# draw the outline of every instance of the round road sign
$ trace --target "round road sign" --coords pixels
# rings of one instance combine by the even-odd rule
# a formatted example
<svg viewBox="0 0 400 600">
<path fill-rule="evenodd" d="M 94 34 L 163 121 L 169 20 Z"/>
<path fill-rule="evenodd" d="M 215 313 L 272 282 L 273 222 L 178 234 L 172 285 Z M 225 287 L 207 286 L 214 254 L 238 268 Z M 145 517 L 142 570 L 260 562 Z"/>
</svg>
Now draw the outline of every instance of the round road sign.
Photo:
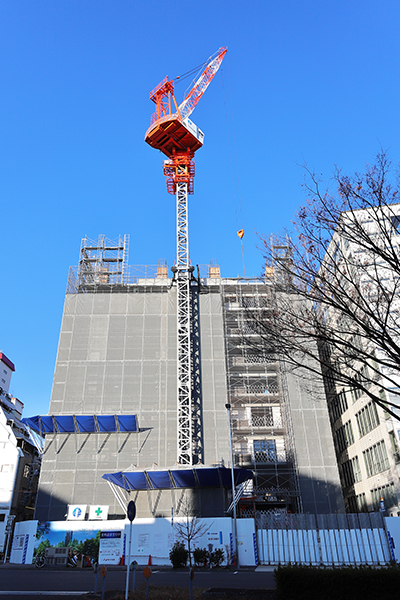
<svg viewBox="0 0 400 600">
<path fill-rule="evenodd" d="M 151 575 L 151 568 L 148 566 L 146 566 L 143 571 L 143 574 L 146 579 L 150 579 L 149 578 Z"/>
<path fill-rule="evenodd" d="M 128 504 L 127 509 L 127 516 L 131 523 L 135 518 L 136 512 L 136 509 L 135 502 L 131 500 Z"/>
</svg>

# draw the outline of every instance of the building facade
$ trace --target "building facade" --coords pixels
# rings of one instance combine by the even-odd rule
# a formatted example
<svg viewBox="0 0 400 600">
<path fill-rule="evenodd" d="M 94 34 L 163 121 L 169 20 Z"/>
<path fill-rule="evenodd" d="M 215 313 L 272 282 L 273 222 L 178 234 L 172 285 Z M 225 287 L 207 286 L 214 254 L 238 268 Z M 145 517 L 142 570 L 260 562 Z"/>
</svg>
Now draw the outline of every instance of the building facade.
<svg viewBox="0 0 400 600">
<path fill-rule="evenodd" d="M 70 269 L 49 413 L 56 426 L 46 434 L 46 445 L 41 473 L 36 518 L 43 520 L 63 520 L 69 505 L 109 505 L 109 519 L 123 516 L 124 500 L 114 495 L 103 475 L 118 472 L 129 472 L 147 478 L 148 488 L 131 494 L 137 505 L 137 516 L 170 516 L 178 513 L 186 496 L 190 496 L 202 516 L 222 516 L 227 513 L 232 499 L 229 489 L 217 484 L 208 488 L 201 485 L 202 469 L 230 467 L 231 459 L 226 403 L 232 406 L 233 458 L 235 466 L 253 469 L 256 478 L 236 490 L 243 499 L 243 509 L 331 512 L 344 510 L 326 406 L 316 405 L 312 396 L 304 391 L 294 375 L 286 376 L 273 356 L 264 356 L 256 332 L 251 330 L 249 311 L 265 312 L 272 301 L 267 281 L 260 279 L 222 279 L 217 266 L 197 268 L 191 282 L 192 431 L 194 442 L 193 464 L 197 486 L 196 492 L 183 488 L 155 489 L 151 485 L 157 471 L 170 474 L 183 466 L 178 464 L 177 367 L 177 304 L 175 283 L 164 263 L 154 267 L 129 267 L 127 261 L 127 237 L 112 241 L 101 236 L 97 241 L 84 239 L 81 246 L 79 267 Z M 98 424 L 105 415 L 120 421 L 122 417 L 136 418 L 137 430 L 100 430 Z M 82 430 L 82 416 L 91 417 L 96 425 L 92 431 Z M 60 417 L 73 417 L 74 426 L 70 431 L 62 430 Z"/>
<path fill-rule="evenodd" d="M 400 516 L 400 422 L 396 417 L 400 411 L 387 403 L 399 404 L 400 378 L 394 361 L 390 368 L 391 358 L 387 358 L 379 343 L 362 329 L 357 336 L 357 327 L 353 321 L 347 326 L 346 315 L 331 308 L 324 312 L 324 318 L 339 331 L 349 332 L 343 335 L 343 341 L 350 340 L 347 351 L 351 358 L 348 362 L 349 367 L 355 371 L 354 377 L 363 383 L 364 390 L 336 381 L 333 371 L 329 367 L 324 369 L 324 380 L 333 436 L 346 508 L 347 512 L 370 512 L 384 509 L 388 516 Z M 400 307 L 399 270 L 392 265 L 396 265 L 399 239 L 400 204 L 383 207 L 374 207 L 343 214 L 343 226 L 334 235 L 325 260 L 329 264 L 336 263 L 336 272 L 342 271 L 338 278 L 338 285 L 354 293 L 354 311 L 358 310 L 362 319 L 370 320 L 374 332 L 379 338 L 379 327 L 384 324 L 386 338 L 397 344 L 399 327 L 398 316 Z M 320 347 L 322 360 L 333 366 L 337 358 L 327 342 Z M 368 395 L 368 390 L 380 400 L 380 406 Z M 384 409 L 386 405 L 394 415 Z"/>
<path fill-rule="evenodd" d="M 7 534 L 11 535 L 13 522 L 33 519 L 34 514 L 41 459 L 41 446 L 39 442 L 22 422 L 23 403 L 9 393 L 12 374 L 15 370 L 15 366 L 4 353 L 0 352 L 0 447 L 1 451 L 0 456 L 0 550 L 5 552 L 7 543 Z"/>
</svg>

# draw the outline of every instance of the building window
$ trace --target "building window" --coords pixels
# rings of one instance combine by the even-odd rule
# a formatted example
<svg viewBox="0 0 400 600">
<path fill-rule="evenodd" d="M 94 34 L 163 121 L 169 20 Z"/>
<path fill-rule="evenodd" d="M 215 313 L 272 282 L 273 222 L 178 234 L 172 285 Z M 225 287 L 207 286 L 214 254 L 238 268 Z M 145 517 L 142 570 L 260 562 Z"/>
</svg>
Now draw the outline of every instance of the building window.
<svg viewBox="0 0 400 600">
<path fill-rule="evenodd" d="M 363 452 L 364 459 L 367 475 L 369 477 L 383 471 L 388 469 L 389 466 L 386 448 L 383 440 Z"/>
<path fill-rule="evenodd" d="M 361 481 L 361 471 L 358 456 L 357 456 L 343 463 L 340 468 L 343 483 L 344 487 L 348 487 L 352 485 L 357 482 Z"/>
<path fill-rule="evenodd" d="M 367 366 L 363 365 L 361 368 L 359 373 L 355 375 L 354 380 L 361 384 L 365 387 L 369 387 L 370 383 L 369 374 Z M 362 389 L 356 387 L 351 390 L 353 404 L 362 396 L 363 392 L 364 393 Z"/>
<path fill-rule="evenodd" d="M 276 447 L 276 441 L 272 439 L 267 439 L 265 440 L 254 440 L 253 444 L 254 452 L 254 458 L 255 462 L 276 462 L 277 458 Z"/>
<path fill-rule="evenodd" d="M 350 514 L 351 513 L 363 512 L 367 512 L 367 508 L 366 497 L 365 493 L 362 493 L 362 494 L 350 496 L 347 499 L 347 501 Z"/>
<path fill-rule="evenodd" d="M 0 513 L 0 522 L 4 522 L 5 520 L 5 513 Z"/>
<path fill-rule="evenodd" d="M 379 419 L 375 403 L 370 402 L 361 410 L 356 414 L 356 418 L 360 437 L 363 437 L 367 433 L 379 425 Z"/>
<path fill-rule="evenodd" d="M 392 225 L 395 231 L 398 233 L 400 232 L 400 215 L 394 215 L 390 217 Z"/>
<path fill-rule="evenodd" d="M 379 487 L 371 490 L 371 494 L 372 502 L 374 510 L 379 510 L 380 506 L 380 499 L 383 498 L 384 502 L 385 508 L 388 508 L 392 506 L 397 505 L 397 496 L 395 492 L 394 484 L 392 483 L 385 486 Z"/>
<path fill-rule="evenodd" d="M 389 401 L 393 403 L 398 403 L 400 399 L 400 388 L 398 387 L 390 387 L 392 388 L 388 388 L 388 396 Z"/>
<path fill-rule="evenodd" d="M 343 390 L 334 397 L 332 401 L 329 405 L 329 409 L 332 423 L 339 419 L 344 412 L 348 409 L 348 405 L 345 391 Z"/>
<path fill-rule="evenodd" d="M 343 426 L 338 429 L 334 435 L 335 446 L 336 446 L 338 452 L 343 452 L 347 448 L 354 443 L 354 436 L 351 421 L 347 421 Z"/>
</svg>

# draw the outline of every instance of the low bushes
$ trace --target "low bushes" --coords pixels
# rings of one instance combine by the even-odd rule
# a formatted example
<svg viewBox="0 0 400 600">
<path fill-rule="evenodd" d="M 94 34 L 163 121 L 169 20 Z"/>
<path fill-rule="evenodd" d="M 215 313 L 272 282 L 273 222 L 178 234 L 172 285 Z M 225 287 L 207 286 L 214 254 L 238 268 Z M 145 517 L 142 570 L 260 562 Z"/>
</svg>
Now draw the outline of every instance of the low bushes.
<svg viewBox="0 0 400 600">
<path fill-rule="evenodd" d="M 169 554 L 169 557 L 174 568 L 181 568 L 186 566 L 188 558 L 188 552 L 182 542 L 176 541 Z"/>
<path fill-rule="evenodd" d="M 279 567 L 275 570 L 276 594 L 276 600 L 358 600 L 375 599 L 384 600 L 398 597 L 400 586 L 400 568 L 396 566 L 377 568 L 362 566 L 358 567 L 324 568 L 296 565 Z"/>
</svg>

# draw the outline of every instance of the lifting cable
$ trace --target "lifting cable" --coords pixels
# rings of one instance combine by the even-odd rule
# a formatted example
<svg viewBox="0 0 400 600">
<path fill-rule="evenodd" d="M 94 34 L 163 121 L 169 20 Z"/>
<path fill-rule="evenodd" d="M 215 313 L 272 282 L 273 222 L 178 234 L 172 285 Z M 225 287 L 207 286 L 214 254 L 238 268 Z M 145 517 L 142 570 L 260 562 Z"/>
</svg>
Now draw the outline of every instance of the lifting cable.
<svg viewBox="0 0 400 600">
<path fill-rule="evenodd" d="M 234 147 L 234 151 L 235 165 L 232 156 L 231 141 L 230 137 L 228 112 L 227 107 L 223 73 L 223 67 L 221 66 L 222 83 L 224 99 L 224 103 L 228 142 L 229 154 L 231 171 L 233 194 L 234 200 L 237 234 L 241 241 L 241 248 L 244 276 L 246 279 L 243 239 L 244 233 L 242 208 L 241 195 L 238 164 L 236 138 L 233 113 L 232 98 L 229 69 L 229 59 L 228 62 L 228 78 L 229 96 L 231 109 L 232 127 Z M 235 173 L 236 177 L 238 194 L 238 203 L 236 197 Z"/>
</svg>

